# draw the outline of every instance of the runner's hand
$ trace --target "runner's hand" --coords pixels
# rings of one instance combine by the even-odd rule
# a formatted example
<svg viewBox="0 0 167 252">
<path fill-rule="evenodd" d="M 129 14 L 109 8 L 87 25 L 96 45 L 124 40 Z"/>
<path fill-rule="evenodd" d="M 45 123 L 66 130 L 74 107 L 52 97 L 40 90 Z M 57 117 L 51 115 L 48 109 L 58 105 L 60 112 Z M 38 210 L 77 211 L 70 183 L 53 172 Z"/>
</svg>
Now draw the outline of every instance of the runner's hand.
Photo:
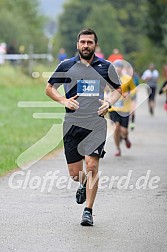
<svg viewBox="0 0 167 252">
<path fill-rule="evenodd" d="M 98 115 L 103 116 L 107 114 L 109 106 L 109 102 L 107 102 L 103 100 L 99 99 L 99 102 L 103 105 L 99 107 L 98 111 Z"/>
<path fill-rule="evenodd" d="M 76 95 L 66 100 L 65 105 L 65 107 L 70 109 L 73 110 L 77 110 L 79 107 L 79 102 L 76 101 L 76 100 L 78 97 L 78 95 Z"/>
</svg>

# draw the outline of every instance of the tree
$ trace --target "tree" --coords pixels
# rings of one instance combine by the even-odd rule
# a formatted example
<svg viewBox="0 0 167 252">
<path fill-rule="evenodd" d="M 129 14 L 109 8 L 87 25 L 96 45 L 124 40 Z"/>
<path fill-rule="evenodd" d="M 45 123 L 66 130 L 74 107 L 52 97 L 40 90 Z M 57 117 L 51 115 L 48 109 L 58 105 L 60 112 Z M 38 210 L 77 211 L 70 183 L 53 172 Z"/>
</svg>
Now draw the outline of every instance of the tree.
<svg viewBox="0 0 167 252">
<path fill-rule="evenodd" d="M 121 47 L 121 37 L 119 33 L 120 32 L 120 28 L 116 18 L 115 11 L 112 6 L 108 2 L 108 0 L 97 0 L 96 2 L 88 0 L 83 1 L 77 0 L 72 0 L 64 5 L 64 11 L 60 17 L 58 22 L 59 42 L 67 51 L 69 55 L 73 55 L 76 50 L 75 40 L 76 41 L 77 34 L 82 27 L 88 26 L 94 28 L 98 33 L 100 39 L 100 43 L 102 43 L 104 47 L 105 54 L 109 54 L 111 52 L 113 45 L 111 45 L 111 41 L 107 39 L 108 35 L 113 41 L 113 43 L 117 43 Z M 117 33 L 114 32 L 115 27 L 117 29 Z M 114 28 L 111 27 L 112 23 Z"/>
<path fill-rule="evenodd" d="M 123 51 L 122 40 L 122 30 L 118 22 L 115 9 L 109 4 L 105 4 L 105 5 L 99 7 L 99 6 L 94 4 L 90 13 L 89 12 L 89 17 L 86 19 L 85 26 L 90 27 L 91 27 L 97 32 L 99 40 L 99 45 L 102 49 L 102 50 L 105 55 L 107 59 L 109 55 L 110 55 L 114 48 L 116 47 Z M 105 13 L 104 18 L 103 15 L 100 19 L 101 13 Z"/>
<path fill-rule="evenodd" d="M 63 14 L 59 17 L 58 24 L 59 40 L 60 40 L 59 44 L 61 44 L 61 47 L 64 47 L 69 55 L 73 55 L 76 51 L 76 47 L 75 43 L 78 31 L 83 27 L 83 24 L 86 18 L 90 11 L 90 8 L 87 2 L 82 3 L 78 1 L 72 1 L 64 5 L 64 10 Z"/>
<path fill-rule="evenodd" d="M 44 18 L 38 14 L 38 1 L 36 0 L 22 1 L 24 0 L 17 0 L 13 1 L 9 0 L 0 0 L 0 24 L 1 22 L 0 31 L 0 39 L 9 44 L 14 42 L 17 49 L 22 43 L 25 47 L 28 52 L 29 45 L 32 44 L 35 52 L 46 51 L 46 39 L 43 32 Z"/>
<path fill-rule="evenodd" d="M 147 17 L 147 22 L 145 26 L 146 33 L 152 42 L 156 45 L 160 47 L 162 47 L 167 51 L 167 8 L 167 2 L 160 0 L 147 0 L 148 4 L 147 9 L 147 14 L 146 19 Z"/>
<path fill-rule="evenodd" d="M 143 69 L 145 63 L 155 58 L 147 52 L 156 55 L 157 66 L 166 60 L 165 56 L 167 51 L 167 0 L 139 0 L 129 1 L 121 0 L 117 1 L 113 0 L 98 0 L 94 1 L 86 0 L 69 0 L 64 7 L 64 11 L 59 18 L 58 27 L 58 32 L 56 36 L 56 43 L 66 48 L 69 56 L 74 55 L 76 48 L 75 44 L 77 33 L 82 27 L 87 26 L 94 28 L 97 32 L 99 39 L 99 43 L 107 57 L 109 53 L 115 47 L 119 47 L 124 54 L 126 60 L 133 64 L 134 63 Z M 157 46 L 159 50 L 157 55 Z M 148 46 L 152 47 L 151 50 Z"/>
</svg>

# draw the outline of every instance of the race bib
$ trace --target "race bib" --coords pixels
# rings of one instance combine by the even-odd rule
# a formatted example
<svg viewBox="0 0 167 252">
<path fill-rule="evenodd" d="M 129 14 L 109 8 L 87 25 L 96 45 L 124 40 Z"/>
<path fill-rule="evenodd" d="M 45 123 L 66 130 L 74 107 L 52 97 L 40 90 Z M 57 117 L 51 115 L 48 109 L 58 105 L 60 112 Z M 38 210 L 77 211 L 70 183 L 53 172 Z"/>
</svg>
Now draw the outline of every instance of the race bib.
<svg viewBox="0 0 167 252">
<path fill-rule="evenodd" d="M 100 80 L 77 80 L 77 95 L 80 96 L 99 96 L 100 84 Z"/>
</svg>

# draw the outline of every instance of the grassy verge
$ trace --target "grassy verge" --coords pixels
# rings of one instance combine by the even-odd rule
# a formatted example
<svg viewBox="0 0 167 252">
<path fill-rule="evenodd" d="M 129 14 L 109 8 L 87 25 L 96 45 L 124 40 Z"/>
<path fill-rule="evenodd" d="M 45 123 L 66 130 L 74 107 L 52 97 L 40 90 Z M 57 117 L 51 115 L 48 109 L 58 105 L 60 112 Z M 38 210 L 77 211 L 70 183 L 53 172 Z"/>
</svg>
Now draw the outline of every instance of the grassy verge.
<svg viewBox="0 0 167 252">
<path fill-rule="evenodd" d="M 19 67 L 13 67 L 9 65 L 5 65 L 0 67 L 0 127 L 0 176 L 5 174 L 13 169 L 17 168 L 16 160 L 18 156 L 37 142 L 46 135 L 50 128 L 55 124 L 59 123 L 56 118 L 54 119 L 33 119 L 33 113 L 40 113 L 45 112 L 56 113 L 56 107 L 49 108 L 43 107 L 36 108 L 22 107 L 18 107 L 18 102 L 23 101 L 51 101 L 45 94 L 45 88 L 47 80 L 42 78 L 34 79 L 24 74 Z M 33 158 L 36 158 L 49 150 L 48 144 L 52 139 L 51 135 L 46 144 L 45 145 L 45 141 L 42 142 L 42 146 L 39 145 L 34 155 L 30 155 L 24 160 L 27 162 L 32 161 Z M 61 142 L 57 148 L 63 147 Z M 45 67 L 43 71 L 47 71 Z M 42 67 L 40 67 L 40 68 L 42 72 Z M 50 70 L 53 71 L 54 68 Z M 62 108 L 62 112 L 64 111 Z"/>
</svg>

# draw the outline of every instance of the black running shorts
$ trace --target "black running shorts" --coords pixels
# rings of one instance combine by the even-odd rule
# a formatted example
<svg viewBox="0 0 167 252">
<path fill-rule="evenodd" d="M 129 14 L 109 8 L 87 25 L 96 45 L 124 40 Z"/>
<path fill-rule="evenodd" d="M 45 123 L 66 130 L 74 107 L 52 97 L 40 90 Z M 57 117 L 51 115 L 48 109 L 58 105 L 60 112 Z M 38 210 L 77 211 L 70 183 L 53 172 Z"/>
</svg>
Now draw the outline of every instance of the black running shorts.
<svg viewBox="0 0 167 252">
<path fill-rule="evenodd" d="M 110 113 L 109 111 L 110 119 L 114 122 L 119 122 L 120 125 L 125 128 L 128 128 L 129 120 L 129 114 L 127 113 L 122 113 L 122 115 L 119 114 L 115 111 L 111 111 Z"/>
<path fill-rule="evenodd" d="M 92 156 L 96 156 L 102 159 L 105 153 L 104 148 L 106 138 L 107 128 L 106 121 L 104 118 L 100 118 L 99 116 L 99 120 L 92 121 L 81 123 L 70 123 L 65 121 L 63 127 L 63 132 L 64 136 L 63 138 L 64 144 L 64 148 L 66 159 L 68 164 L 80 161 L 80 160 L 84 159 L 85 155 Z"/>
</svg>

